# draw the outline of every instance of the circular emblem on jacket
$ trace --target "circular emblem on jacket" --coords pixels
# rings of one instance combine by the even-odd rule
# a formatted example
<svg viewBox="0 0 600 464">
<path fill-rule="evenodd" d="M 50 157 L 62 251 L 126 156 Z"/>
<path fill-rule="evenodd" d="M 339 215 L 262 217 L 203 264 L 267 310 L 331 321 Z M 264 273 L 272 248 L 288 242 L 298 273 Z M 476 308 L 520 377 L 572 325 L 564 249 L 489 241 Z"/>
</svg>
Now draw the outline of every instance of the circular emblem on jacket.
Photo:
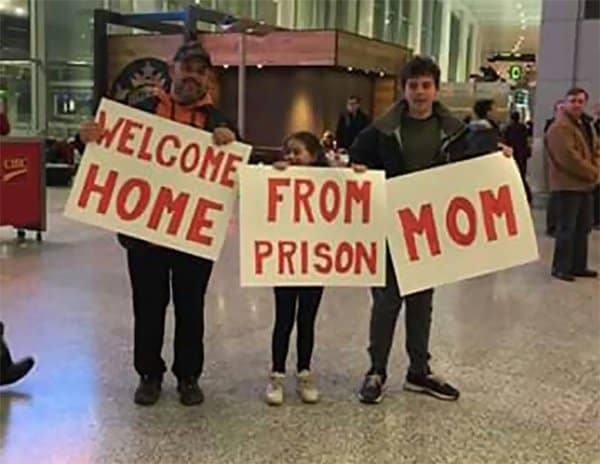
<svg viewBox="0 0 600 464">
<path fill-rule="evenodd" d="M 153 89 L 157 88 L 162 88 L 166 91 L 170 90 L 171 82 L 168 70 L 168 64 L 164 61 L 154 58 L 149 57 L 136 60 L 128 64 L 114 81 L 111 90 L 112 98 L 120 102 L 133 106 L 138 102 L 150 97 L 153 95 Z"/>
</svg>

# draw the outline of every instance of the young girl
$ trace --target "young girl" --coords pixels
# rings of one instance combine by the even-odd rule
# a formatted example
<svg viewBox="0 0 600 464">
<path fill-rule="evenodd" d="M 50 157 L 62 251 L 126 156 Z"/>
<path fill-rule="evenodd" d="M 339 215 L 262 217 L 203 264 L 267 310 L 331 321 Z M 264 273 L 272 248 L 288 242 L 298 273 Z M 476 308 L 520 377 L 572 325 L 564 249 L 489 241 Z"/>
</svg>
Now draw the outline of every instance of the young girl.
<svg viewBox="0 0 600 464">
<path fill-rule="evenodd" d="M 303 402 L 308 403 L 316 403 L 319 399 L 319 393 L 310 370 L 310 364 L 314 343 L 314 329 L 316 316 L 323 292 L 323 287 L 306 287 L 278 287 L 274 288 L 275 298 L 275 323 L 272 339 L 272 370 L 266 392 L 266 400 L 269 405 L 282 405 L 284 397 L 285 364 L 288 352 L 290 337 L 295 319 L 297 322 L 297 392 Z M 284 161 L 279 161 L 274 164 L 275 168 L 283 170 L 290 166 L 328 166 L 323 148 L 316 136 L 308 132 L 298 132 L 289 136 L 284 142 L 283 147 L 285 156 Z"/>
</svg>

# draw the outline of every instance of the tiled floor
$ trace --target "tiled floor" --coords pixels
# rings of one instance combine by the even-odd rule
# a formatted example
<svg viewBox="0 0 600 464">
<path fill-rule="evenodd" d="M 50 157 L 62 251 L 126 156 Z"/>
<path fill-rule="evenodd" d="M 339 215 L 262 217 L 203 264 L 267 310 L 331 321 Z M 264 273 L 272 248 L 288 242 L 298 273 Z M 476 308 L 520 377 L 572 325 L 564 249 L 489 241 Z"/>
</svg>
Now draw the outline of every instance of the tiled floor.
<svg viewBox="0 0 600 464">
<path fill-rule="evenodd" d="M 39 366 L 23 383 L 0 393 L 0 463 L 202 463 L 287 463 L 302 464 L 439 463 L 482 464 L 543 463 L 587 464 L 600 462 L 600 285 L 598 281 L 558 282 L 547 275 L 552 242 L 540 235 L 541 261 L 530 265 L 440 289 L 436 294 L 432 343 L 435 369 L 461 387 L 462 398 L 453 404 L 401 391 L 401 382 L 406 364 L 401 323 L 392 357 L 388 396 L 380 406 L 368 407 L 358 403 L 354 394 L 367 365 L 366 349 L 370 299 L 365 289 L 327 289 L 318 320 L 317 345 L 314 362 L 324 399 L 320 405 L 303 406 L 295 396 L 290 378 L 288 400 L 282 408 L 268 408 L 261 400 L 268 368 L 270 331 L 273 317 L 272 292 L 268 289 L 240 289 L 238 284 L 236 227 L 231 227 L 221 260 L 217 263 L 207 298 L 207 362 L 202 383 L 208 401 L 199 408 L 184 408 L 178 404 L 173 379 L 168 377 L 160 403 L 152 408 L 137 408 L 130 399 L 137 380 L 131 366 L 132 319 L 123 252 L 111 234 L 67 221 L 60 214 L 67 191 L 50 190 L 50 230 L 41 246 L 34 242 L 16 247 L 11 229 L 0 229 L 0 311 L 14 355 L 35 354 Z M 600 267 L 600 233 L 595 231 L 591 244 L 591 264 Z M 171 359 L 172 313 L 169 316 L 165 357 Z"/>
</svg>

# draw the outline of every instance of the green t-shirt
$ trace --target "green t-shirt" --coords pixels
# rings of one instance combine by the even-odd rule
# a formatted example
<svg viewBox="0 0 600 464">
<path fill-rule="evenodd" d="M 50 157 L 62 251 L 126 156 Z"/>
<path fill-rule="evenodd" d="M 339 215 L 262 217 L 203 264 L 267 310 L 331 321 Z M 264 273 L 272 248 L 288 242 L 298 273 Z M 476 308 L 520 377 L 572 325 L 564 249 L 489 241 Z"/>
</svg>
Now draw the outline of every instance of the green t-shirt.
<svg viewBox="0 0 600 464">
<path fill-rule="evenodd" d="M 403 157 L 405 165 L 407 169 L 407 173 L 418 171 L 431 167 L 441 147 L 441 127 L 438 118 L 432 115 L 429 119 L 421 120 L 415 119 L 405 115 L 402 119 L 401 132 Z"/>
</svg>

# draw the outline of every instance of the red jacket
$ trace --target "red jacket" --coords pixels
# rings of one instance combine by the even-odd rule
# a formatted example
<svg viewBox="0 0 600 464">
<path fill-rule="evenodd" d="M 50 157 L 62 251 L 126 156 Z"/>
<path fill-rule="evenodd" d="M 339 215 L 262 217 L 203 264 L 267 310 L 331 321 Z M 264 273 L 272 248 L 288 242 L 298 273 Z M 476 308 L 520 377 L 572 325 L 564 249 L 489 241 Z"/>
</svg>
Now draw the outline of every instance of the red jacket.
<svg viewBox="0 0 600 464">
<path fill-rule="evenodd" d="M 0 113 L 0 135 L 8 135 L 10 131 L 10 124 L 7 117 L 5 113 L 1 112 L 3 113 Z"/>
</svg>

